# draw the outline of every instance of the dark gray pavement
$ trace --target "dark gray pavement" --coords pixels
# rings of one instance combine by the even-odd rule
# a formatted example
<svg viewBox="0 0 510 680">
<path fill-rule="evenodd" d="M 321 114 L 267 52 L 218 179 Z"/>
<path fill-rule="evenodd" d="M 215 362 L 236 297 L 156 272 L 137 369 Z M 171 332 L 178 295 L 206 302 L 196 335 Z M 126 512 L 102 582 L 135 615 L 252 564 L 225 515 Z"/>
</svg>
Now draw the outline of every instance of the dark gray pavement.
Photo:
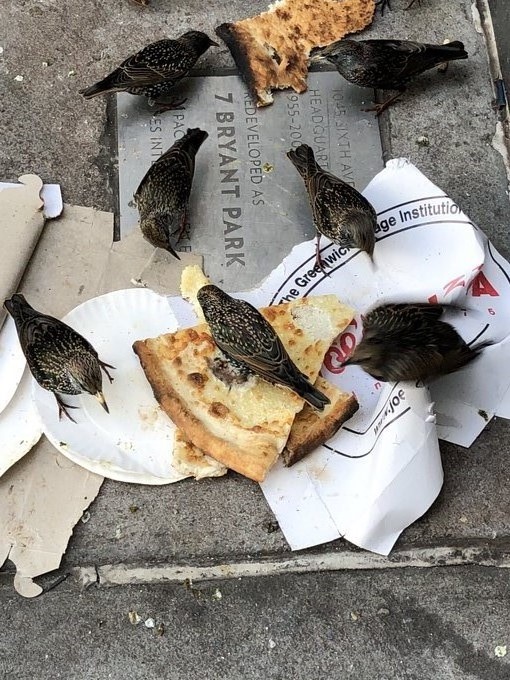
<svg viewBox="0 0 510 680">
<path fill-rule="evenodd" d="M 0 587 L 2 607 L 2 630 L 0 636 L 0 676 L 4 680 L 135 680 L 162 678 L 169 680 L 249 680 L 303 678 L 318 680 L 372 679 L 377 680 L 507 680 L 510 676 L 510 653 L 500 657 L 509 639 L 510 584 L 506 570 L 467 567 L 451 569 L 401 569 L 397 571 L 318 573 L 195 584 L 190 590 L 182 585 L 160 585 L 151 587 L 95 588 L 79 591 L 67 582 L 33 602 L 19 599 L 8 584 Z M 137 626 L 130 623 L 128 612 L 136 612 L 142 620 Z M 153 618 L 155 628 L 146 628 L 145 620 Z"/>
<path fill-rule="evenodd" d="M 290 553 L 281 533 L 271 525 L 272 516 L 257 485 L 236 475 L 157 488 L 106 482 L 90 510 L 90 521 L 77 525 L 62 566 L 77 575 L 113 564 L 143 582 L 137 568 L 146 564 L 162 567 L 149 585 L 81 588 L 74 577 L 38 599 L 29 602 L 14 593 L 9 563 L 0 579 L 0 678 L 60 678 L 85 680 L 161 678 L 333 678 L 439 680 L 510 678 L 509 657 L 495 657 L 495 646 L 510 644 L 508 569 L 479 567 L 476 563 L 510 565 L 510 511 L 509 422 L 495 419 L 469 450 L 442 444 L 446 485 L 428 514 L 404 533 L 388 563 L 417 564 L 426 550 L 429 565 L 467 561 L 471 566 L 424 569 L 413 567 L 380 571 L 381 561 L 340 541 L 307 553 L 309 574 L 291 574 L 301 556 Z M 4 0 L 0 5 L 0 114 L 1 125 L 0 179 L 11 180 L 29 170 L 62 185 L 65 201 L 110 210 L 115 208 L 115 154 L 113 109 L 103 100 L 83 102 L 76 92 L 112 69 L 123 57 L 146 43 L 191 27 L 212 32 L 215 25 L 264 10 L 266 1 L 153 0 L 150 7 L 142 10 L 129 0 L 92 1 Z M 393 11 L 378 17 L 366 35 L 430 41 L 463 39 L 471 59 L 452 66 L 445 76 L 425 75 L 380 123 L 386 157 L 405 155 L 458 202 L 508 259 L 510 255 L 508 181 L 502 156 L 492 146 L 498 118 L 491 105 L 494 96 L 483 35 L 474 26 L 470 0 L 426 0 L 405 12 L 406 0 L 393 0 Z M 196 584 L 206 594 L 196 598 L 181 585 L 159 584 L 176 565 L 197 564 L 228 569 L 239 562 L 283 564 L 282 575 Z M 362 554 L 365 567 L 378 566 L 378 570 L 315 573 L 325 556 L 345 556 L 338 564 L 359 566 Z M 129 623 L 126 613 L 132 608 L 165 624 L 165 636 Z M 505 61 L 504 36 L 510 33 L 505 0 L 493 1 Z M 209 51 L 201 65 L 217 67 L 234 65 L 224 47 Z M 216 586 L 221 590 L 222 600 L 211 599 Z M 417 143 L 420 137 L 428 138 L 428 146 Z"/>
</svg>

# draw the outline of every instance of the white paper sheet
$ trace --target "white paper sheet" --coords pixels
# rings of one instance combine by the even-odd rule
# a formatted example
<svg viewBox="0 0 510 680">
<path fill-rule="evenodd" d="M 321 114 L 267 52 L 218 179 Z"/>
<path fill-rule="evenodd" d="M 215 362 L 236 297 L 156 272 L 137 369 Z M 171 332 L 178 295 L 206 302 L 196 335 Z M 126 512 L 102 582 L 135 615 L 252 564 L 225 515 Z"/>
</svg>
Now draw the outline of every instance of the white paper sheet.
<svg viewBox="0 0 510 680">
<path fill-rule="evenodd" d="M 270 473 L 261 487 L 292 549 L 301 549 L 323 543 L 342 536 L 360 547 L 383 554 L 388 554 L 402 530 L 422 515 L 436 498 L 444 481 L 437 437 L 468 447 L 495 413 L 502 415 L 510 411 L 510 371 L 500 369 L 510 363 L 510 299 L 510 266 L 481 232 L 450 198 L 404 158 L 390 161 L 363 192 L 378 212 L 377 242 L 373 265 L 366 254 L 322 241 L 322 258 L 331 264 L 327 277 L 315 269 L 314 241 L 299 244 L 258 288 L 238 295 L 258 306 L 281 303 L 301 296 L 334 293 L 360 312 L 326 355 L 323 376 L 343 389 L 355 391 L 361 408 L 328 443 L 288 470 L 280 462 Z M 436 382 L 428 389 L 407 383 L 379 384 L 357 367 L 340 367 L 362 335 L 361 314 L 377 304 L 392 301 L 428 301 L 450 302 L 465 308 L 447 312 L 444 318 L 453 324 L 468 343 L 494 342 L 472 366 Z M 189 309 L 176 298 L 170 300 L 180 323 L 190 325 Z"/>
</svg>

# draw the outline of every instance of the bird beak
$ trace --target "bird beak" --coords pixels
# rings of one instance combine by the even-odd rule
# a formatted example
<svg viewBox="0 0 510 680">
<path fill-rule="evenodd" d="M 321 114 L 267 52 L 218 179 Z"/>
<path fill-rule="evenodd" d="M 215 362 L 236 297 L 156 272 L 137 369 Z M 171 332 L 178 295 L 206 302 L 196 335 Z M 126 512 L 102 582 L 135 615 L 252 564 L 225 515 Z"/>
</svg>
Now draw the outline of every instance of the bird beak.
<svg viewBox="0 0 510 680">
<path fill-rule="evenodd" d="M 216 42 L 212 40 L 210 40 L 210 45 L 213 46 L 219 47 L 220 45 Z"/>
<path fill-rule="evenodd" d="M 100 403 L 106 412 L 109 413 L 109 409 L 103 394 L 100 390 L 94 396 Z"/>
<path fill-rule="evenodd" d="M 325 48 L 315 47 L 317 48 L 312 48 L 308 59 L 310 63 L 316 63 L 322 61 L 323 61 L 327 58 L 323 53 L 322 49 L 323 50 Z"/>
<path fill-rule="evenodd" d="M 180 256 L 178 254 L 172 247 L 169 243 L 168 246 L 166 248 L 167 251 L 176 258 L 176 259 L 181 260 Z"/>
</svg>

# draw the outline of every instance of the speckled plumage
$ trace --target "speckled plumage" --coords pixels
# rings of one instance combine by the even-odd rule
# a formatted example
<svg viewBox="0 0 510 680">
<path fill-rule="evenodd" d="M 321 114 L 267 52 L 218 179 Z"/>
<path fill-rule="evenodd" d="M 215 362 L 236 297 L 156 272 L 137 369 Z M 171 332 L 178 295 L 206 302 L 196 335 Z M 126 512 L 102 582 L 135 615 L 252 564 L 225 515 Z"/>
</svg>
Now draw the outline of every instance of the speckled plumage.
<svg viewBox="0 0 510 680">
<path fill-rule="evenodd" d="M 350 358 L 344 365 L 357 364 L 377 380 L 394 382 L 401 381 L 427 381 L 435 377 L 456 371 L 476 358 L 485 345 L 470 348 L 455 329 L 448 323 L 440 320 L 446 307 L 439 304 L 416 303 L 414 304 L 392 304 L 382 305 L 367 313 L 363 320 L 363 337 Z"/>
<path fill-rule="evenodd" d="M 127 92 L 134 95 L 142 95 L 148 98 L 151 103 L 168 95 L 176 84 L 185 77 L 201 55 L 212 45 L 218 45 L 205 34 L 199 31 L 190 31 L 175 39 L 165 39 L 150 44 L 137 53 L 130 56 L 116 69 L 102 80 L 95 84 L 79 92 L 86 98 L 90 98 L 112 92 Z"/>
<path fill-rule="evenodd" d="M 64 403 L 58 393 L 73 395 L 88 392 L 97 398 L 108 413 L 108 409 L 102 393 L 102 368 L 111 381 L 113 381 L 106 368 L 115 368 L 99 360 L 96 350 L 86 339 L 68 325 L 53 317 L 40 313 L 28 304 L 23 295 L 15 293 L 10 300 L 6 300 L 4 304 L 8 312 L 14 319 L 21 347 L 33 376 L 41 387 L 54 393 L 59 407 L 59 418 L 63 413 L 74 422 L 67 410 L 72 407 Z"/>
<path fill-rule="evenodd" d="M 330 403 L 328 398 L 312 386 L 307 378 L 292 361 L 276 332 L 257 309 L 247 302 L 233 298 L 213 285 L 206 285 L 199 290 L 197 297 L 216 344 L 228 359 L 245 366 L 252 372 L 273 384 L 277 384 L 290 388 L 318 410 L 323 410 L 325 405 Z"/>
<path fill-rule="evenodd" d="M 376 89 L 397 90 L 398 93 L 383 103 L 367 110 L 375 110 L 379 114 L 404 92 L 409 82 L 415 77 L 427 70 L 449 61 L 468 58 L 462 42 L 456 41 L 442 45 L 429 44 L 398 40 L 358 40 L 343 39 L 325 47 L 313 49 L 310 55 L 311 61 L 325 59 L 332 63 L 343 77 L 350 82 L 357 85 Z"/>
<path fill-rule="evenodd" d="M 322 267 L 319 248 L 321 234 L 325 236 L 337 244 L 357 248 L 366 252 L 372 259 L 375 243 L 375 229 L 377 222 L 376 212 L 370 203 L 354 188 L 329 172 L 322 169 L 315 159 L 312 148 L 304 143 L 286 154 L 303 179 L 307 190 L 317 233 L 317 263 Z"/>
<path fill-rule="evenodd" d="M 183 237 L 186 227 L 188 203 L 195 169 L 195 157 L 198 150 L 208 136 L 208 132 L 192 128 L 158 159 L 153 163 L 140 183 L 134 196 L 140 215 L 140 227 L 146 240 L 156 247 L 166 249 L 179 260 L 180 258 L 171 244 L 172 236 L 177 233 L 177 242 Z"/>
</svg>

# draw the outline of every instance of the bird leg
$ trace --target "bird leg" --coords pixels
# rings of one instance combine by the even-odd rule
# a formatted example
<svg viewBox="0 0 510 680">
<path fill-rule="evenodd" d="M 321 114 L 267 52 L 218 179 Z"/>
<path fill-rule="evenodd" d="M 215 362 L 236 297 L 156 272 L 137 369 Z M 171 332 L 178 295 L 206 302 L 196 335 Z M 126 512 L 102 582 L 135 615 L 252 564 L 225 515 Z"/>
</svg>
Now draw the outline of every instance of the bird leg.
<svg viewBox="0 0 510 680">
<path fill-rule="evenodd" d="M 173 236 L 177 234 L 178 235 L 176 243 L 179 243 L 183 238 L 187 238 L 189 241 L 189 236 L 190 224 L 188 218 L 187 211 L 185 211 L 181 222 L 181 226 L 177 229 L 171 234 Z"/>
<path fill-rule="evenodd" d="M 407 7 L 406 6 L 405 10 L 409 10 L 415 3 L 417 1 L 418 1 L 418 4 L 421 5 L 421 0 L 412 0 L 411 1 Z"/>
<path fill-rule="evenodd" d="M 321 234 L 317 232 L 316 241 L 316 265 L 318 265 L 321 270 L 326 276 L 330 276 L 328 272 L 324 269 L 324 264 L 321 258 L 320 253 L 320 246 Z"/>
<path fill-rule="evenodd" d="M 385 110 L 404 93 L 404 90 L 399 90 L 396 94 L 392 96 L 384 102 L 376 104 L 372 107 L 363 109 L 364 112 L 376 112 L 377 117 Z"/>
<path fill-rule="evenodd" d="M 107 376 L 110 382 L 111 383 L 112 383 L 114 379 L 107 370 L 107 367 L 111 369 L 116 370 L 114 366 L 105 363 L 98 359 L 101 368 Z"/>
<path fill-rule="evenodd" d="M 66 404 L 58 394 L 54 393 L 59 409 L 59 420 L 61 420 L 63 414 L 71 421 L 76 424 L 76 420 L 69 414 L 68 409 L 75 409 L 79 407 Z"/>
<path fill-rule="evenodd" d="M 381 12 L 381 16 L 383 16 L 386 8 L 390 10 L 391 12 L 391 7 L 390 0 L 378 0 L 376 3 L 376 7 L 379 7 Z"/>
<path fill-rule="evenodd" d="M 159 105 L 157 109 L 154 111 L 153 116 L 158 116 L 163 113 L 170 110 L 184 110 L 183 104 L 187 101 L 187 98 L 181 99 L 181 100 L 157 101 L 155 103 Z"/>
</svg>

